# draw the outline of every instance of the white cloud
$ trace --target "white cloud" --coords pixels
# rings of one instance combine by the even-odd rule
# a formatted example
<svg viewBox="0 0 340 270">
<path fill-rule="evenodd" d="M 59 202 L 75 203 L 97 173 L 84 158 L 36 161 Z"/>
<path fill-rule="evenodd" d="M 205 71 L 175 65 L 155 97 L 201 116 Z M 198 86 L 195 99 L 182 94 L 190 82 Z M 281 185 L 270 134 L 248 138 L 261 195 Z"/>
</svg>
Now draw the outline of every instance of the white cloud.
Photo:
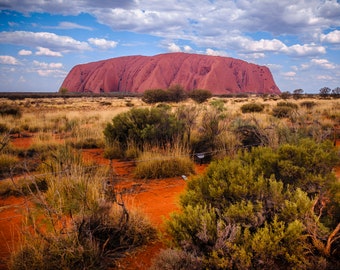
<svg viewBox="0 0 340 270">
<path fill-rule="evenodd" d="M 104 39 L 96 38 L 89 38 L 88 41 L 91 44 L 96 46 L 101 49 L 106 50 L 111 48 L 115 48 L 117 46 L 118 42 Z"/>
<path fill-rule="evenodd" d="M 67 1 L 61 0 L 38 1 L 26 0 L 1 0 L 0 3 L 8 9 L 16 10 L 24 13 L 31 12 L 46 12 L 54 14 L 72 15 L 76 15 L 82 13 L 90 13 L 94 9 L 98 9 L 119 8 L 117 7 L 127 8 L 134 5 L 135 0 L 99 0 L 101 1 L 85 0 L 74 1 L 68 0 Z"/>
<path fill-rule="evenodd" d="M 333 80 L 333 77 L 328 75 L 318 75 L 316 78 L 319 80 L 323 80 L 328 81 Z"/>
<path fill-rule="evenodd" d="M 326 59 L 313 59 L 312 58 L 311 63 L 326 69 L 335 69 L 336 67 L 336 65 L 330 62 Z"/>
<path fill-rule="evenodd" d="M 76 40 L 71 37 L 67 36 L 60 36 L 54 33 L 46 32 L 35 32 L 21 31 L 7 32 L 3 31 L 5 32 L 0 32 L 0 43 L 6 44 L 23 45 L 25 46 L 42 47 L 54 49 L 56 51 L 66 51 L 64 52 L 73 51 L 82 51 L 91 49 L 87 42 L 83 42 Z"/>
<path fill-rule="evenodd" d="M 189 45 L 185 45 L 183 48 L 184 52 L 191 53 L 189 52 L 193 52 L 193 50 Z"/>
<path fill-rule="evenodd" d="M 60 22 L 58 26 L 53 28 L 62 29 L 80 29 L 92 31 L 94 29 L 91 27 L 80 25 L 76 23 L 64 21 L 62 22 Z"/>
<path fill-rule="evenodd" d="M 37 47 L 38 51 L 34 54 L 41 56 L 49 56 L 56 57 L 60 57 L 63 55 L 59 52 L 56 52 L 51 50 L 47 48 L 41 47 Z"/>
<path fill-rule="evenodd" d="M 66 72 L 60 70 L 50 69 L 38 69 L 37 71 L 38 75 L 42 76 L 43 77 L 51 77 L 64 78 L 66 76 Z"/>
<path fill-rule="evenodd" d="M 173 52 L 180 52 L 182 51 L 180 47 L 181 46 L 179 46 L 174 43 L 169 43 L 167 49 L 168 47 L 168 51 Z"/>
<path fill-rule="evenodd" d="M 283 76 L 288 77 L 295 77 L 296 76 L 296 72 L 292 71 L 288 72 L 286 72 L 282 73 Z"/>
<path fill-rule="evenodd" d="M 33 65 L 34 67 L 33 72 L 36 72 L 39 76 L 46 77 L 50 77 L 61 78 L 66 76 L 66 73 L 63 69 L 62 71 L 63 65 L 62 63 L 58 63 L 50 62 L 52 63 L 40 62 L 35 60 L 33 61 Z"/>
<path fill-rule="evenodd" d="M 227 53 L 223 51 L 215 50 L 208 48 L 207 48 L 205 53 L 208 55 L 215 56 L 227 56 Z"/>
<path fill-rule="evenodd" d="M 340 43 L 340 32 L 339 30 L 335 30 L 327 34 L 323 34 L 320 36 L 320 40 L 323 42 L 332 43 Z"/>
<path fill-rule="evenodd" d="M 18 54 L 22 56 L 27 56 L 32 55 L 32 51 L 23 49 L 19 51 Z"/>
<path fill-rule="evenodd" d="M 18 65 L 19 63 L 19 62 L 15 57 L 6 55 L 0 55 L 0 62 L 1 64 L 12 65 Z"/>
<path fill-rule="evenodd" d="M 47 69 L 52 68 L 59 69 L 63 68 L 63 64 L 61 63 L 51 63 L 41 62 L 34 60 L 33 63 L 33 65 L 41 68 L 45 68 Z"/>
<path fill-rule="evenodd" d="M 260 52 L 277 51 L 284 50 L 286 47 L 286 45 L 282 42 L 276 39 L 270 40 L 262 39 L 258 41 L 250 41 L 250 40 L 246 43 L 244 44 L 244 48 L 249 51 L 256 52 Z"/>
<path fill-rule="evenodd" d="M 301 44 L 296 44 L 282 49 L 282 51 L 288 54 L 289 55 L 301 57 L 304 56 L 312 56 L 324 54 L 326 53 L 326 49 L 325 47 L 313 44 L 307 44 L 299 45 Z"/>
</svg>

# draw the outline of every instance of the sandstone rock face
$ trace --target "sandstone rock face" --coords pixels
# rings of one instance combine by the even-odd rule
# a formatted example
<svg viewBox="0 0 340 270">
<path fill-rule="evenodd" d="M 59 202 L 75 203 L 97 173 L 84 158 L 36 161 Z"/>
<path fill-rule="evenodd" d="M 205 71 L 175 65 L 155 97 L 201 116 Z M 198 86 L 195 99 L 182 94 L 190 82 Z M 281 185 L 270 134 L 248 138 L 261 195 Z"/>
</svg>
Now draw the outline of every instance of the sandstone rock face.
<svg viewBox="0 0 340 270">
<path fill-rule="evenodd" d="M 273 94 L 277 94 L 281 93 L 274 81 L 270 70 L 266 67 L 253 64 L 240 60 L 227 57 L 212 56 L 195 54 L 181 53 L 169 53 L 152 56 L 128 56 L 109 59 L 75 66 L 69 73 L 65 79 L 61 87 L 66 89 L 71 92 L 93 92 L 93 93 L 116 92 L 141 93 L 146 90 L 159 88 L 166 89 L 173 85 L 181 85 L 185 90 L 202 89 L 208 90 L 216 95 L 242 93 Z"/>
</svg>

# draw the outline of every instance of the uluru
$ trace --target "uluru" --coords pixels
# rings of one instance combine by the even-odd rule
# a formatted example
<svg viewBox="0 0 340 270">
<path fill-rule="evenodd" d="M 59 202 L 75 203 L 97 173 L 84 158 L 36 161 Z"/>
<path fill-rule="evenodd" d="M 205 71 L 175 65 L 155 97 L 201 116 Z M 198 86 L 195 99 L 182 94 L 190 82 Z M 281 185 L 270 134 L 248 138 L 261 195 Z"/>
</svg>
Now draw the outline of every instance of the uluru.
<svg viewBox="0 0 340 270">
<path fill-rule="evenodd" d="M 186 53 L 168 53 L 152 56 L 143 56 L 139 55 L 118 57 L 74 66 L 65 79 L 60 88 L 65 89 L 70 92 L 81 92 L 104 93 L 113 92 L 136 93 L 142 93 L 146 90 L 151 89 L 166 89 L 173 85 L 180 85 L 187 91 L 198 89 L 203 89 L 211 91 L 215 95 L 234 94 L 243 93 L 266 94 L 279 94 L 280 90 L 275 83 L 269 68 L 251 63 L 241 60 L 228 57 L 214 56 Z"/>
</svg>

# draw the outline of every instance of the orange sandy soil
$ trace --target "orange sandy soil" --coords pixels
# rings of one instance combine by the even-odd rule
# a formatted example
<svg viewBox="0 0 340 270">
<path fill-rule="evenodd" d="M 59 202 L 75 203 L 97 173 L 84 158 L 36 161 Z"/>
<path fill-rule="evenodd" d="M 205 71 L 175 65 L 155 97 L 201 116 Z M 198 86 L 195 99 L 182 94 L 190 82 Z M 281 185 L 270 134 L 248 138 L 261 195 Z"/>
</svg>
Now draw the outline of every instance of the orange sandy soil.
<svg viewBox="0 0 340 270">
<path fill-rule="evenodd" d="M 139 180 L 133 178 L 132 173 L 134 166 L 133 162 L 121 162 L 114 159 L 113 164 L 115 172 L 118 176 L 117 190 L 122 191 L 124 201 L 128 209 L 136 209 L 143 212 L 150 220 L 153 225 L 161 232 L 164 230 L 164 219 L 169 217 L 169 214 L 179 209 L 179 196 L 185 189 L 186 183 L 181 177 L 153 180 Z M 24 207 L 25 199 L 11 196 L 7 198 L 0 198 L 0 269 L 7 269 L 6 263 L 11 253 L 20 242 L 20 229 L 22 220 L 21 209 Z M 161 249 L 166 247 L 161 240 L 157 240 L 131 253 L 127 254 L 117 262 L 117 267 L 114 269 L 128 270 L 149 269 L 153 259 Z M 108 160 L 103 158 L 103 150 L 99 149 L 92 149 L 88 150 L 83 150 L 83 159 L 89 161 L 93 161 L 98 164 L 105 165 L 109 164 Z M 22 148 L 28 147 L 31 142 L 31 138 L 17 138 L 12 141 L 14 146 Z M 195 168 L 196 174 L 203 173 L 207 165 L 197 165 Z"/>
<path fill-rule="evenodd" d="M 178 200 L 179 196 L 185 189 L 187 183 L 180 177 L 156 180 L 138 180 L 134 179 L 131 173 L 134 166 L 132 162 L 122 162 L 115 160 L 113 164 L 115 172 L 119 176 L 118 189 L 124 192 L 124 201 L 129 209 L 135 208 L 141 211 L 147 215 L 154 226 L 161 232 L 164 230 L 164 218 L 168 218 L 170 213 L 179 210 Z M 22 219 L 21 211 L 25 206 L 25 198 L 9 197 L 7 198 L 0 198 L 0 269 L 7 269 L 6 265 L 6 261 L 9 257 L 11 252 L 20 242 L 20 230 Z M 153 259 L 165 245 L 159 239 L 133 252 L 128 254 L 118 261 L 115 269 L 126 270 L 138 270 L 149 269 Z M 83 160 L 94 161 L 98 164 L 104 165 L 109 164 L 108 160 L 103 158 L 103 150 L 99 149 L 83 150 Z M 13 140 L 13 144 L 18 147 L 28 147 L 31 142 L 30 138 L 20 138 Z M 206 167 L 205 165 L 197 165 L 195 168 L 197 174 L 203 173 Z M 334 169 L 337 176 L 340 179 L 340 166 Z M 340 148 L 340 140 L 336 145 Z"/>
</svg>

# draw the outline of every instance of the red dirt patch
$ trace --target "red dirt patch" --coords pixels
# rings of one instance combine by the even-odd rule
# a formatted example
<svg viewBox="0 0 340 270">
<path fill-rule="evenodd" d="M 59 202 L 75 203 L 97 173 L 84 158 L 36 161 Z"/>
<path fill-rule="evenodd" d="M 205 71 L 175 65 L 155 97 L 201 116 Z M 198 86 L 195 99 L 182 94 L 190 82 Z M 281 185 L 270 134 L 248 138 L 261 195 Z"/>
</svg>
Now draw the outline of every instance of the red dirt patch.
<svg viewBox="0 0 340 270">
<path fill-rule="evenodd" d="M 9 257 L 11 253 L 17 246 L 19 242 L 20 236 L 19 234 L 21 226 L 22 218 L 22 209 L 25 204 L 25 198 L 20 198 L 11 196 L 7 198 L 1 198 L 0 201 L 0 269 L 7 269 L 6 265 L 6 261 Z"/>
</svg>

